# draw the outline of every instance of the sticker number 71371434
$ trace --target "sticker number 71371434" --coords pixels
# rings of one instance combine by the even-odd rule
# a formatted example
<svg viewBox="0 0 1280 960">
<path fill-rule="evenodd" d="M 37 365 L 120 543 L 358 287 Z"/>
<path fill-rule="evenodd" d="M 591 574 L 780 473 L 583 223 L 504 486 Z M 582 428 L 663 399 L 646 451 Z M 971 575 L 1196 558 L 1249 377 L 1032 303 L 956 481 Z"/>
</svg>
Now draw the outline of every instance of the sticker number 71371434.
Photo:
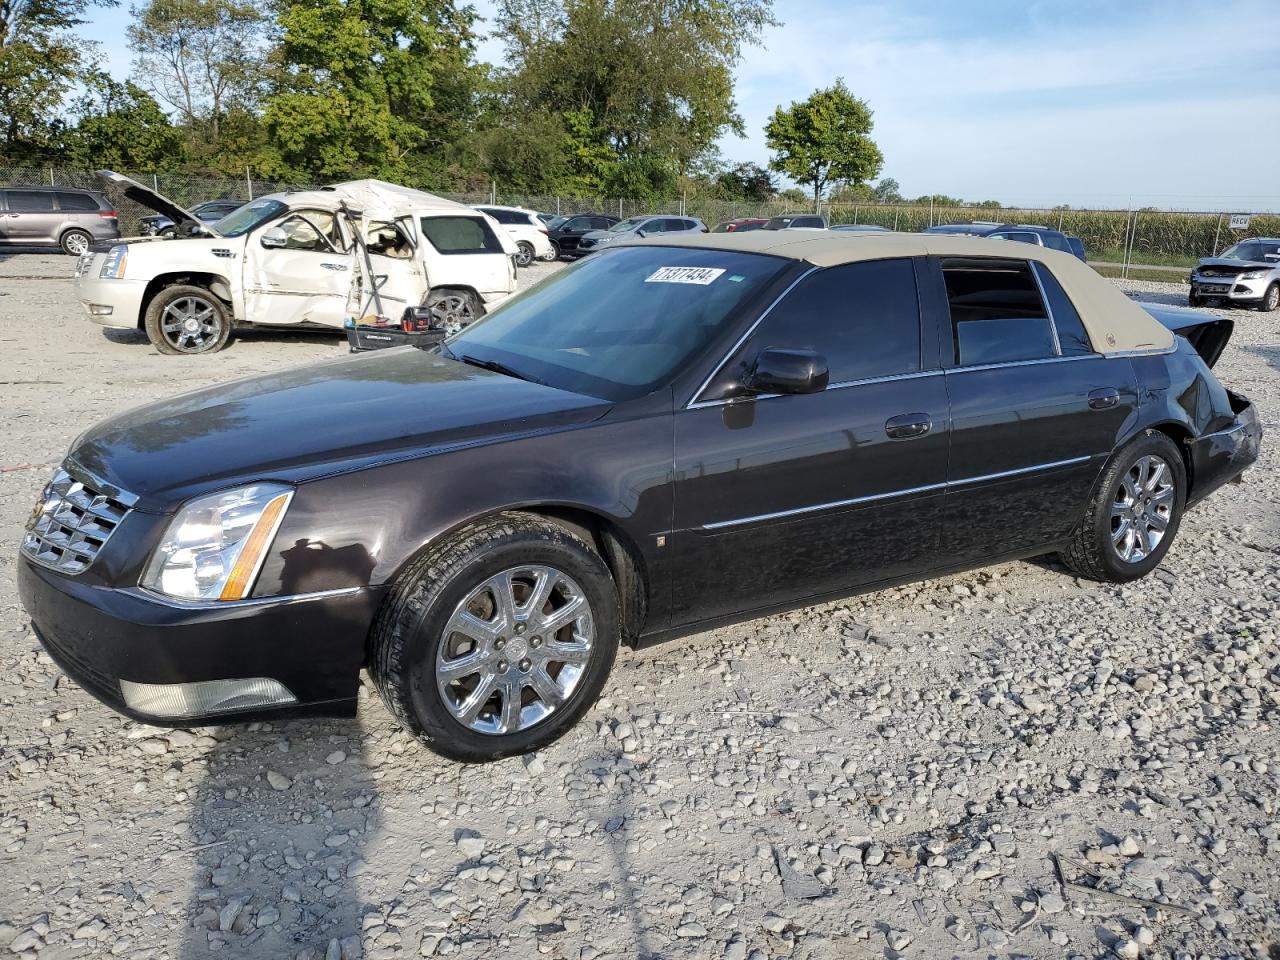
<svg viewBox="0 0 1280 960">
<path fill-rule="evenodd" d="M 657 268 L 644 282 L 679 283 L 684 284 L 709 285 L 726 271 L 722 268 L 669 266 Z"/>
</svg>

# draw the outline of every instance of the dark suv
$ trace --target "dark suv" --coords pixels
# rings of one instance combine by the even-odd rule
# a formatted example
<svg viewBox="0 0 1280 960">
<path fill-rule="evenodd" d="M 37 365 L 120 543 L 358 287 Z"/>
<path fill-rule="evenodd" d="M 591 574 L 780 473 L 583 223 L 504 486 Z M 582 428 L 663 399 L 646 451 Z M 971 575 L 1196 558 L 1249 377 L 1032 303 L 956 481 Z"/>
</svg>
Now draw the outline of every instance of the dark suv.
<svg viewBox="0 0 1280 960">
<path fill-rule="evenodd" d="M 36 246 L 57 245 L 66 253 L 77 256 L 87 251 L 93 242 L 120 238 L 118 216 L 111 203 L 100 193 L 84 190 L 49 187 L 11 187 L 0 190 L 0 245 Z"/>
<path fill-rule="evenodd" d="M 608 230 L 620 220 L 616 217 L 603 214 L 579 214 L 564 218 L 556 225 L 548 230 L 551 241 L 556 247 L 559 256 L 578 257 L 578 242 L 584 235 L 593 231 Z"/>
<path fill-rule="evenodd" d="M 1017 224 L 1006 224 L 984 235 L 990 239 L 999 239 L 1030 243 L 1072 254 L 1082 261 L 1087 259 L 1083 243 L 1079 238 L 1067 235 L 1057 230 L 1039 225 Z"/>
</svg>

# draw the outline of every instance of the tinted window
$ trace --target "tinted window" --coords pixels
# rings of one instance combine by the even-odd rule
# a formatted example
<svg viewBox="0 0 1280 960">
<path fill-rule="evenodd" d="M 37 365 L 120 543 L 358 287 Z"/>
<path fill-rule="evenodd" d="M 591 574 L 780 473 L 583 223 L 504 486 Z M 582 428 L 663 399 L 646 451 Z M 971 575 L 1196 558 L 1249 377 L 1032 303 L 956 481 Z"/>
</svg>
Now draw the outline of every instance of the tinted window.
<svg viewBox="0 0 1280 960">
<path fill-rule="evenodd" d="M 1056 357 L 1053 330 L 1034 278 L 1026 261 L 977 258 L 949 258 L 942 261 L 954 337 L 956 362 L 962 366 Z"/>
<path fill-rule="evenodd" d="M 1064 290 L 1048 268 L 1039 263 L 1032 265 L 1040 281 L 1052 315 L 1062 354 L 1066 356 L 1090 354 L 1095 352 L 1078 312 Z"/>
<path fill-rule="evenodd" d="M 1056 250 L 1071 253 L 1071 248 L 1065 236 L 1057 233 L 1047 233 L 1042 235 L 1044 245 Z"/>
<path fill-rule="evenodd" d="M 1022 231 L 1011 231 L 1003 233 L 994 233 L 987 235 L 992 239 L 1001 239 L 1035 244 L 1040 245 L 1038 234 Z"/>
<path fill-rule="evenodd" d="M 95 212 L 99 210 L 99 206 L 96 200 L 88 194 L 71 192 L 57 192 L 58 205 L 63 211 L 86 212 Z"/>
<path fill-rule="evenodd" d="M 13 212 L 51 212 L 54 208 L 53 193 L 45 191 L 33 191 L 7 190 L 8 209 Z"/>
<path fill-rule="evenodd" d="M 559 229 L 566 230 L 588 230 L 593 229 L 594 225 L 592 218 L 586 217 L 574 217 L 562 225 Z"/>
<path fill-rule="evenodd" d="M 832 383 L 907 373 L 920 370 L 920 323 L 914 270 L 910 259 L 897 259 L 857 263 L 823 269 L 800 283 L 768 314 L 738 358 L 732 375 L 739 378 L 762 349 L 770 348 L 815 350 L 823 355 L 828 363 Z"/>
<path fill-rule="evenodd" d="M 614 221 L 608 218 L 599 217 L 599 218 L 592 218 L 592 226 L 596 229 L 606 230 L 613 225 Z"/>
<path fill-rule="evenodd" d="M 422 217 L 421 230 L 438 253 L 449 255 L 484 253 L 503 253 L 501 243 L 488 224 L 480 218 L 460 216 L 443 216 L 439 217 Z"/>
</svg>

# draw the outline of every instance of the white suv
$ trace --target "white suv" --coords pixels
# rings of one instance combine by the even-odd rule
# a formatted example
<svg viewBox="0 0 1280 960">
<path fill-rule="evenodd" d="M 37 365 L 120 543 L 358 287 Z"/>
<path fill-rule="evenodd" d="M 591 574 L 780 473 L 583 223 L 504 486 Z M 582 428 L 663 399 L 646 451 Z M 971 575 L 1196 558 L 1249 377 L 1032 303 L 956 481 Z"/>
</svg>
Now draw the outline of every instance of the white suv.
<svg viewBox="0 0 1280 960">
<path fill-rule="evenodd" d="M 536 211 L 518 207 L 485 205 L 473 208 L 490 217 L 502 226 L 518 246 L 517 265 L 521 267 L 528 266 L 535 258 L 547 261 L 555 260 L 557 256 L 556 250 L 550 239 L 548 230 Z"/>
<path fill-rule="evenodd" d="M 176 240 L 136 239 L 83 255 L 77 267 L 78 296 L 91 319 L 106 326 L 143 329 L 162 354 L 198 354 L 222 349 L 236 326 L 316 326 L 341 329 L 346 320 L 374 312 L 372 289 L 376 285 L 382 314 L 397 322 L 408 307 L 429 306 L 435 326 L 452 333 L 516 290 L 515 244 L 487 217 L 461 204 L 379 181 L 356 181 L 304 192 L 275 194 L 254 199 L 215 224 L 201 224 L 194 215 L 133 180 L 105 171 L 101 174 L 122 189 L 127 197 L 157 210 L 178 225 L 193 226 L 195 235 Z M 363 233 L 372 269 L 366 268 L 354 232 Z M 360 215 L 343 213 L 343 203 Z"/>
</svg>

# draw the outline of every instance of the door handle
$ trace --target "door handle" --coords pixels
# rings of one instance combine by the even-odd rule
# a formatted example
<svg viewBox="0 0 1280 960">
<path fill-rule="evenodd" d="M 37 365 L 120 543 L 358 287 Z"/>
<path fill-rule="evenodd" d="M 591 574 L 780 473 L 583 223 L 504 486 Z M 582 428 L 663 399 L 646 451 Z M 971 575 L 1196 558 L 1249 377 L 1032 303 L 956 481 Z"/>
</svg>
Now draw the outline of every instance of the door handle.
<svg viewBox="0 0 1280 960">
<path fill-rule="evenodd" d="M 1100 388 L 1090 392 L 1088 396 L 1088 404 L 1091 409 L 1101 410 L 1116 406 L 1119 401 L 1119 391 L 1114 388 Z"/>
<path fill-rule="evenodd" d="M 933 426 L 928 414 L 918 413 L 911 413 L 893 417 L 886 421 L 885 426 L 886 435 L 892 439 L 910 439 L 922 437 L 928 434 Z"/>
<path fill-rule="evenodd" d="M 345 263 L 322 262 L 321 266 L 326 269 L 337 271 L 345 271 L 349 268 Z"/>
</svg>

